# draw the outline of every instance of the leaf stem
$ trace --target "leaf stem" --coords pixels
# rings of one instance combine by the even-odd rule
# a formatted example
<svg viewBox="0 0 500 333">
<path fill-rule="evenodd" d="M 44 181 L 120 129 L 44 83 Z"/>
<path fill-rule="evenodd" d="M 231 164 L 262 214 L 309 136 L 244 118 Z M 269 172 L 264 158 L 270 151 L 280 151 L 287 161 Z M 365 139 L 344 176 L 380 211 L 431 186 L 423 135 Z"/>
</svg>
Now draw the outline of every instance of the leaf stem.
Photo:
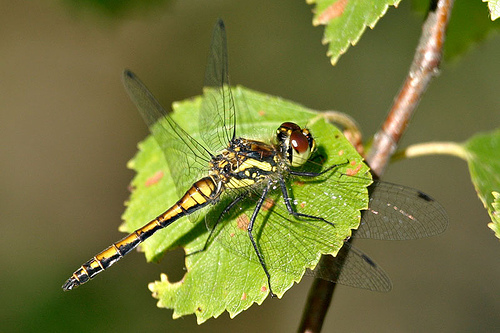
<svg viewBox="0 0 500 333">
<path fill-rule="evenodd" d="M 429 12 L 422 28 L 422 34 L 413 61 L 406 79 L 382 127 L 374 137 L 374 141 L 366 159 L 376 177 L 381 177 L 391 157 L 397 149 L 397 145 L 405 130 L 416 108 L 432 77 L 437 74 L 442 55 L 447 25 L 450 18 L 454 0 L 431 0 Z M 316 279 L 311 287 L 298 332 L 320 332 L 328 309 L 331 302 L 336 284 L 322 280 Z M 325 255 L 319 263 L 321 265 Z"/>
<path fill-rule="evenodd" d="M 429 142 L 427 143 L 422 143 L 409 146 L 403 150 L 397 152 L 392 156 L 391 160 L 394 161 L 406 158 L 411 158 L 423 156 L 428 155 L 449 155 L 458 157 L 462 159 L 467 160 L 467 152 L 462 145 L 455 142 Z"/>
<path fill-rule="evenodd" d="M 313 120 L 314 123 L 318 119 L 322 118 L 329 122 L 334 124 L 343 127 L 343 134 L 356 149 L 360 155 L 364 156 L 364 147 L 362 141 L 362 135 L 359 126 L 355 120 L 350 116 L 344 113 L 337 111 L 324 111 Z"/>
</svg>

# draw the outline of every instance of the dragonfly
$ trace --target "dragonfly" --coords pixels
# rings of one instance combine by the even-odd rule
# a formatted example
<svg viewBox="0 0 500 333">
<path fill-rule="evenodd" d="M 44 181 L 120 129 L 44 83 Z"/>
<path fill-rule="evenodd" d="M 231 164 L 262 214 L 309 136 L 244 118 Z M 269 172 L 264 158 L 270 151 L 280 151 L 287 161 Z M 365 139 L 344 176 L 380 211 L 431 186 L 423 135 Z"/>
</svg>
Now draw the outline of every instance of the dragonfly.
<svg viewBox="0 0 500 333">
<path fill-rule="evenodd" d="M 189 217 L 195 221 L 205 207 L 226 205 L 217 210 L 217 216 L 208 224 L 210 232 L 203 248 L 188 255 L 206 251 L 224 217 L 232 215 L 240 207 L 251 201 L 251 213 L 243 225 L 246 230 L 249 251 L 235 251 L 259 263 L 266 277 L 270 295 L 275 296 L 272 288 L 270 268 L 285 268 L 286 263 L 275 263 L 267 256 L 273 245 L 264 245 L 254 230 L 258 217 L 268 213 L 268 203 L 277 206 L 277 202 L 268 199 L 272 193 L 279 193 L 281 209 L 273 210 L 273 219 L 311 221 L 335 229 L 335 222 L 321 216 L 300 212 L 293 203 L 293 196 L 290 192 L 289 180 L 296 178 L 315 180 L 348 165 L 351 161 L 345 160 L 325 167 L 311 162 L 317 151 L 317 142 L 310 131 L 292 121 L 283 122 L 276 131 L 274 139 L 269 142 L 238 137 L 235 103 L 229 82 L 226 33 L 223 21 L 218 19 L 214 29 L 204 84 L 206 88 L 199 117 L 200 129 L 200 138 L 195 138 L 178 125 L 135 74 L 128 70 L 123 72 L 123 81 L 127 92 L 138 109 L 162 150 L 177 186 L 180 199 L 164 212 L 127 236 L 111 245 L 78 268 L 62 287 L 66 291 L 85 283 L 114 264 L 154 234 L 182 218 Z M 368 209 L 364 210 L 355 237 L 390 240 L 418 239 L 438 234 L 446 229 L 448 222 L 447 216 L 442 206 L 429 196 L 420 191 L 399 185 L 376 181 L 369 188 L 370 195 Z M 346 239 L 342 252 L 345 262 L 335 262 L 329 267 L 318 267 L 309 274 L 346 285 L 380 291 L 388 291 L 391 287 L 390 279 L 382 269 L 364 253 L 350 244 Z M 321 232 L 310 237 L 321 239 Z M 306 165 L 316 165 L 308 171 Z"/>
</svg>

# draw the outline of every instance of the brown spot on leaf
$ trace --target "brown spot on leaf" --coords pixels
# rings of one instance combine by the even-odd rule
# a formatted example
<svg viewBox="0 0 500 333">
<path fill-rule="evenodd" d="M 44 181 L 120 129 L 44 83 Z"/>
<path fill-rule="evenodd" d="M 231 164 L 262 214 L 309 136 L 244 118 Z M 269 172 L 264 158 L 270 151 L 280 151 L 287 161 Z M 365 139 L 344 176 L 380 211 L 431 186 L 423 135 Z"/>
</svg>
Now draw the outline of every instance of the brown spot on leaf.
<svg viewBox="0 0 500 333">
<path fill-rule="evenodd" d="M 247 215 L 245 214 L 240 214 L 236 219 L 237 223 L 237 227 L 242 230 L 246 231 L 248 228 L 249 223 L 250 221 Z"/>
<path fill-rule="evenodd" d="M 352 169 L 347 169 L 346 171 L 346 175 L 351 176 L 353 176 L 357 174 L 360 170 L 362 166 L 361 162 L 360 164 L 357 165 L 356 168 Z M 351 164 L 352 166 L 352 163 Z"/>
<path fill-rule="evenodd" d="M 325 25 L 329 23 L 329 21 L 342 15 L 346 6 L 348 2 L 348 0 L 337 0 L 337 1 L 328 7 L 318 16 L 314 22 L 315 26 L 320 24 Z"/>
<path fill-rule="evenodd" d="M 265 116 L 266 114 L 267 113 L 263 110 L 259 110 L 258 112 L 259 116 Z"/>
<path fill-rule="evenodd" d="M 157 183 L 162 179 L 164 175 L 163 171 L 159 170 L 161 171 L 157 171 L 154 175 L 150 177 L 146 180 L 145 185 L 147 187 L 149 187 Z"/>
<path fill-rule="evenodd" d="M 247 295 L 244 291 L 241 298 L 241 300 L 246 300 L 247 299 Z"/>
<path fill-rule="evenodd" d="M 267 198 L 263 203 L 262 208 L 263 211 L 267 211 L 272 208 L 275 204 L 275 201 L 272 199 Z"/>
<path fill-rule="evenodd" d="M 338 155 L 340 156 L 344 155 L 344 150 L 339 150 Z"/>
</svg>

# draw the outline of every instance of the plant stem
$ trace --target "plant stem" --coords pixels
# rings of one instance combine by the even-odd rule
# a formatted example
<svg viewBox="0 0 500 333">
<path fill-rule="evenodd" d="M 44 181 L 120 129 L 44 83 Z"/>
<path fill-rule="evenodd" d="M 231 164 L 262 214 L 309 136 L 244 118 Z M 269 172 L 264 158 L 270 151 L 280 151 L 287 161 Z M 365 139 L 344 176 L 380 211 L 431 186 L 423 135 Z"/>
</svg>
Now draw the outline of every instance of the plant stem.
<svg viewBox="0 0 500 333">
<path fill-rule="evenodd" d="M 453 5 L 454 0 L 431 0 L 429 12 L 422 28 L 422 34 L 413 61 L 406 79 L 382 127 L 374 137 L 374 141 L 366 159 L 375 177 L 381 177 L 391 157 L 396 150 L 399 141 L 405 131 L 410 120 L 432 77 L 438 73 L 438 69 L 441 59 L 447 26 Z M 331 302 L 336 284 L 316 278 L 310 290 L 298 332 L 320 332 L 329 306 Z M 319 264 L 323 264 L 323 258 Z"/>
<path fill-rule="evenodd" d="M 438 0 L 436 7 L 432 6 L 424 23 L 421 37 L 409 72 L 401 90 L 396 98 L 394 103 L 382 127 L 375 135 L 372 147 L 367 157 L 367 161 L 371 168 L 372 172 L 380 177 L 383 173 L 387 165 L 390 158 L 395 151 L 399 141 L 405 131 L 408 124 L 421 98 L 432 78 L 438 73 L 438 69 L 441 59 L 447 25 L 452 10 L 453 0 Z"/>
</svg>

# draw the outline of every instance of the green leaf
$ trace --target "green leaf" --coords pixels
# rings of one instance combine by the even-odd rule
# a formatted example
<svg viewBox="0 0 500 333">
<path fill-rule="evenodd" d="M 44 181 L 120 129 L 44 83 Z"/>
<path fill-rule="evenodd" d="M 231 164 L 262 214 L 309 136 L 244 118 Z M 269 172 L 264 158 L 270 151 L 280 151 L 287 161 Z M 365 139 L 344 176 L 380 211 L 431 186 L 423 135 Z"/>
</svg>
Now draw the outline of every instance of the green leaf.
<svg viewBox="0 0 500 333">
<path fill-rule="evenodd" d="M 329 44 L 327 54 L 331 58 L 331 62 L 334 66 L 341 54 L 346 52 L 350 44 L 355 45 L 368 25 L 372 29 L 377 22 L 386 12 L 390 5 L 397 6 L 401 0 L 374 0 L 370 1 L 348 0 L 306 0 L 310 5 L 315 3 L 313 25 L 326 25 L 323 40 L 323 44 Z"/>
<path fill-rule="evenodd" d="M 463 54 L 476 44 L 484 40 L 495 31 L 500 28 L 500 22 L 494 22 L 490 21 L 487 5 L 478 0 L 468 0 L 466 1 L 455 1 L 451 17 L 447 31 L 446 39 L 444 47 L 444 56 L 446 61 L 453 61 Z M 429 0 L 414 0 L 413 3 L 415 10 L 425 15 L 429 5 Z"/>
<path fill-rule="evenodd" d="M 295 209 L 300 212 L 322 217 L 335 223 L 334 227 L 322 221 L 303 219 L 299 221 L 288 214 L 279 189 L 272 191 L 257 218 L 253 234 L 270 272 L 273 291 L 280 297 L 296 282 L 300 280 L 306 268 L 315 268 L 321 254 L 336 254 L 343 242 L 360 223 L 360 210 L 367 208 L 368 202 L 367 186 L 372 182 L 368 168 L 354 149 L 337 128 L 325 122 L 320 114 L 288 101 L 238 87 L 233 90 L 237 113 L 239 135 L 250 139 L 269 140 L 280 124 L 286 121 L 293 121 L 302 126 L 307 126 L 316 138 L 318 150 L 311 168 L 316 171 L 323 166 L 342 164 L 331 172 L 313 179 L 301 177 L 290 179 L 287 184 Z M 149 288 L 158 300 L 158 306 L 173 309 L 173 318 L 195 313 L 199 324 L 228 310 L 232 318 L 255 303 L 261 304 L 268 295 L 268 286 L 266 277 L 248 237 L 246 226 L 255 206 L 256 197 L 252 197 L 230 211 L 216 227 L 206 250 L 186 257 L 187 272 L 181 281 L 171 283 L 163 273 L 160 280 L 150 284 Z M 168 208 L 179 199 L 162 152 L 154 140 L 149 137 L 139 145 L 139 152 L 128 165 L 138 173 L 132 182 L 133 191 L 123 217 L 125 221 L 119 230 L 131 233 Z M 180 246 L 189 254 L 203 249 L 209 233 L 204 221 L 205 214 L 208 225 L 213 224 L 232 198 L 225 195 L 217 205 L 206 208 L 195 224 L 185 217 L 159 232 L 140 246 L 148 260 L 159 260 L 167 251 Z M 199 139 L 198 114 L 201 103 L 200 97 L 173 104 L 173 118 L 192 136 Z M 257 130 L 250 130 L 258 124 Z"/>
<path fill-rule="evenodd" d="M 500 1 L 498 0 L 481 0 L 484 2 L 488 2 L 488 6 L 490 13 L 490 17 L 492 21 L 496 20 L 499 16 L 500 18 Z"/>
<path fill-rule="evenodd" d="M 500 129 L 495 132 L 477 135 L 468 140 L 464 146 L 467 153 L 466 155 L 473 184 L 479 197 L 488 211 L 492 221 L 489 225 L 491 229 L 495 231 L 498 238 L 500 238 L 500 224 L 499 220 L 500 210 L 499 198 L 500 186 Z"/>
</svg>

